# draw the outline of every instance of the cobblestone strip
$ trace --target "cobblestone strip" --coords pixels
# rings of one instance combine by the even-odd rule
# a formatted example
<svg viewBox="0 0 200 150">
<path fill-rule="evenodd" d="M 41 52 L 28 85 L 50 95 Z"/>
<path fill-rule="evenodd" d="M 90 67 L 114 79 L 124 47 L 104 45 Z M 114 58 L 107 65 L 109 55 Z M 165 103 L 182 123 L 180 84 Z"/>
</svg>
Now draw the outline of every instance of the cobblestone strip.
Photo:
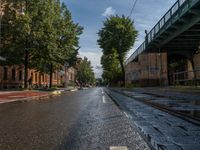
<svg viewBox="0 0 200 150">
<path fill-rule="evenodd" d="M 140 130 L 146 137 L 153 147 L 158 150 L 162 149 L 177 150 L 199 150 L 200 144 L 200 127 L 181 119 L 171 115 L 144 104 L 144 103 L 136 101 L 133 98 L 127 97 L 116 92 L 112 91 L 109 90 L 109 92 L 117 103 L 122 107 L 127 114 L 131 116 L 132 123 L 137 126 Z"/>
</svg>

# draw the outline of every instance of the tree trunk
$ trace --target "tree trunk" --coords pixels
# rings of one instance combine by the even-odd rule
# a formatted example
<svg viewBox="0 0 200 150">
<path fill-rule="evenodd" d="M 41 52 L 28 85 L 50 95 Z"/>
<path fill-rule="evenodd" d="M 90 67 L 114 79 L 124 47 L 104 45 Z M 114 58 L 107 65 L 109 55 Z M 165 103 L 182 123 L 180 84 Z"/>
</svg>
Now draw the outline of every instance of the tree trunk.
<svg viewBox="0 0 200 150">
<path fill-rule="evenodd" d="M 28 51 L 26 48 L 25 52 L 24 61 L 24 87 L 25 89 L 29 86 L 27 84 L 28 78 Z"/>
<path fill-rule="evenodd" d="M 119 58 L 118 56 L 120 64 L 122 71 L 122 86 L 125 86 L 125 71 L 122 57 L 122 50 L 121 52 L 122 48 L 122 41 L 120 37 L 119 38 L 119 42 L 120 46 L 118 50 L 118 54 Z M 119 35 L 120 35 L 120 34 L 119 33 Z"/>
<path fill-rule="evenodd" d="M 124 87 L 125 85 L 125 71 L 123 63 L 123 61 L 120 55 L 119 56 L 119 60 L 122 71 L 122 83 Z"/>
<path fill-rule="evenodd" d="M 51 62 L 50 69 L 50 79 L 49 88 L 53 87 L 52 86 L 52 81 L 53 69 L 53 64 Z"/>
</svg>

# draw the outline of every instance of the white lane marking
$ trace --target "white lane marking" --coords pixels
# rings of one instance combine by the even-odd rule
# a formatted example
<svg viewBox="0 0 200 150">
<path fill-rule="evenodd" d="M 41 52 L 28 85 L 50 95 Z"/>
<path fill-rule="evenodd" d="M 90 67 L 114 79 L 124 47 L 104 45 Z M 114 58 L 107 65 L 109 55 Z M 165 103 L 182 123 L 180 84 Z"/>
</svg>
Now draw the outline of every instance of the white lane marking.
<svg viewBox="0 0 200 150">
<path fill-rule="evenodd" d="M 112 146 L 111 145 L 110 150 L 127 150 L 129 149 L 125 146 L 118 146 L 114 147 L 116 146 Z"/>
<path fill-rule="evenodd" d="M 102 99 L 103 103 L 106 103 L 105 97 L 106 96 L 102 95 Z"/>
<path fill-rule="evenodd" d="M 102 89 L 102 94 L 104 94 L 104 92 L 102 88 L 101 91 Z"/>
<path fill-rule="evenodd" d="M 129 117 L 129 116 L 125 111 L 124 114 L 125 114 L 128 119 Z"/>
</svg>

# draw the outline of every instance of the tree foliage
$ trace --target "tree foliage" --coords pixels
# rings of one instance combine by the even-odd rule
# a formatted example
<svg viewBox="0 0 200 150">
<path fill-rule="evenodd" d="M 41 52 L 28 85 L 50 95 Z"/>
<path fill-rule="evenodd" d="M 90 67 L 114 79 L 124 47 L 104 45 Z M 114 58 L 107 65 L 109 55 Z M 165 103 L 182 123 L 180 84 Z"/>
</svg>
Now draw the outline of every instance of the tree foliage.
<svg viewBox="0 0 200 150">
<path fill-rule="evenodd" d="M 115 50 L 113 50 L 113 52 L 107 55 L 103 55 L 101 58 L 101 63 L 103 67 L 103 72 L 102 76 L 103 78 L 107 83 L 114 84 L 116 83 L 121 79 L 122 73 L 119 63 L 117 56 L 118 58 L 118 56 Z"/>
<path fill-rule="evenodd" d="M 85 57 L 84 59 L 78 62 L 77 67 L 77 73 L 76 78 L 78 82 L 79 82 L 81 86 L 84 86 L 90 84 L 94 84 L 95 80 L 95 76 L 91 65 L 90 61 L 87 61 L 89 60 Z"/>
<path fill-rule="evenodd" d="M 106 79 L 110 81 L 114 81 L 114 83 L 117 77 L 119 81 L 120 79 L 124 81 L 125 72 L 124 67 L 124 62 L 126 58 L 126 56 L 128 52 L 134 44 L 135 40 L 137 36 L 137 31 L 135 30 L 134 23 L 131 19 L 124 16 L 119 17 L 121 16 L 115 15 L 117 16 L 111 16 L 106 19 L 103 24 L 103 27 L 98 33 L 99 36 L 98 43 L 103 52 L 103 55 L 101 61 L 104 70 L 103 74 L 104 78 L 108 78 Z"/>
<path fill-rule="evenodd" d="M 8 61 L 5 63 L 10 64 L 23 64 L 25 67 L 25 73 L 24 77 L 25 81 L 25 87 L 27 82 L 27 68 L 33 68 L 41 72 L 50 72 L 50 76 L 54 70 L 59 68 L 66 63 L 70 66 L 74 65 L 76 61 L 76 57 L 78 53 L 79 45 L 79 37 L 82 32 L 83 28 L 77 24 L 72 21 L 71 14 L 65 5 L 61 4 L 59 0 L 5 0 L 4 4 L 4 14 L 1 20 L 1 41 L 2 46 L 1 50 L 0 55 L 4 56 Z"/>
</svg>

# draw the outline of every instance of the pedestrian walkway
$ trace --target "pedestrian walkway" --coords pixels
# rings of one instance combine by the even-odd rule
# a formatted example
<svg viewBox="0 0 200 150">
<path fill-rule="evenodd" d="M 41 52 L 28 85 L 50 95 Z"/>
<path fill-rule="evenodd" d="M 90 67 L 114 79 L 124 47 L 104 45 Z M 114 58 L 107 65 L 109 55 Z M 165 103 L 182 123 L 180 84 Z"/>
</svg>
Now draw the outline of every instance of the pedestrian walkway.
<svg viewBox="0 0 200 150">
<path fill-rule="evenodd" d="M 16 101 L 27 100 L 27 99 L 31 99 L 43 96 L 46 96 L 50 93 L 46 92 L 32 91 L 1 91 L 0 94 L 0 104 L 5 103 Z"/>
<path fill-rule="evenodd" d="M 51 95 L 58 95 L 62 93 L 62 92 L 69 91 L 73 92 L 77 91 L 77 88 L 73 87 L 69 87 L 65 88 L 49 89 L 27 90 L 25 91 L 0 91 L 0 104 L 5 103 L 16 101 L 29 100 L 31 99 L 43 97 Z"/>
</svg>

